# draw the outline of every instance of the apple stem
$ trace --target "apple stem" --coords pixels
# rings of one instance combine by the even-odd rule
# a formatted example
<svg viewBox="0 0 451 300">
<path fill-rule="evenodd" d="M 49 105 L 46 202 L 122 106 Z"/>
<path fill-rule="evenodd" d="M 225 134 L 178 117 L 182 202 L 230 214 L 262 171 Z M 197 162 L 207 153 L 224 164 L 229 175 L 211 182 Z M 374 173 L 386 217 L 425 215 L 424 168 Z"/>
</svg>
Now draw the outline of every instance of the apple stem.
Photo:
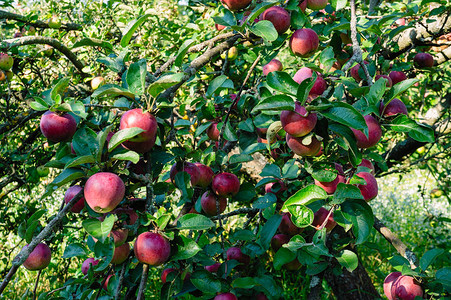
<svg viewBox="0 0 451 300">
<path fill-rule="evenodd" d="M 36 293 L 40 277 L 42 270 L 39 270 L 37 276 L 33 292 L 33 300 L 36 300 Z"/>
<path fill-rule="evenodd" d="M 137 300 L 141 300 L 144 299 L 144 292 L 146 287 L 147 279 L 148 279 L 149 265 L 145 264 L 144 263 L 143 268 L 142 275 L 138 293 L 137 298 Z"/>
</svg>

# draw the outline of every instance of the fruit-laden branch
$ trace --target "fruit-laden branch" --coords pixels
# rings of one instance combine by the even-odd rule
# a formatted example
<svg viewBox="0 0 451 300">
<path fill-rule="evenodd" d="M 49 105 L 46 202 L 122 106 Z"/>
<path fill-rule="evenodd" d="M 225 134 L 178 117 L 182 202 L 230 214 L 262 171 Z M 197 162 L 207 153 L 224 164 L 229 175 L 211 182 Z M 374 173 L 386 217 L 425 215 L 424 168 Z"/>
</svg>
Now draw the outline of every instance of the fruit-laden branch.
<svg viewBox="0 0 451 300">
<path fill-rule="evenodd" d="M 409 50 L 412 46 L 421 45 L 429 39 L 431 40 L 444 34 L 451 32 L 451 17 L 449 16 L 449 12 L 447 12 L 435 18 L 435 21 L 431 22 L 424 22 L 421 20 L 415 24 L 415 26 L 406 30 L 395 36 L 393 40 L 398 46 L 398 51 L 394 52 L 387 49 L 382 50 L 382 55 L 387 59 L 391 60 L 401 55 Z M 433 19 L 431 17 L 428 21 Z"/>
<path fill-rule="evenodd" d="M 416 256 L 399 238 L 376 217 L 374 217 L 374 223 L 373 227 L 391 244 L 392 244 L 399 254 L 408 260 L 410 264 L 412 269 L 416 269 L 418 260 Z"/>
<path fill-rule="evenodd" d="M 434 63 L 435 65 L 439 65 L 448 61 L 451 60 L 451 47 L 449 47 L 436 54 L 434 58 Z"/>
<path fill-rule="evenodd" d="M 9 50 L 10 48 L 24 46 L 26 45 L 45 44 L 49 45 L 56 49 L 66 56 L 74 65 L 81 74 L 85 74 L 82 69 L 84 68 L 84 64 L 77 58 L 77 56 L 64 45 L 56 39 L 48 37 L 36 36 L 28 36 L 14 39 L 10 39 L 4 40 L 0 48 L 4 50 Z"/>
<path fill-rule="evenodd" d="M 29 25 L 31 25 L 37 28 L 50 28 L 48 24 L 48 22 L 40 21 L 41 20 L 33 21 L 29 21 L 28 17 L 13 13 L 2 10 L 0 10 L 0 19 L 6 19 L 19 21 Z M 61 25 L 60 29 L 68 31 L 77 30 L 81 30 L 82 26 L 78 24 L 74 23 L 65 23 Z"/>
<path fill-rule="evenodd" d="M 77 201 L 81 199 L 83 195 L 83 191 L 81 191 L 72 198 L 70 202 L 66 204 L 63 208 L 45 227 L 29 244 L 28 247 L 24 247 L 14 259 L 12 262 L 12 266 L 8 273 L 2 282 L 0 286 L 0 296 L 18 269 L 25 261 L 29 256 L 30 254 L 39 243 L 47 237 L 52 234 L 54 229 L 61 221 L 64 217 L 75 204 Z"/>
</svg>

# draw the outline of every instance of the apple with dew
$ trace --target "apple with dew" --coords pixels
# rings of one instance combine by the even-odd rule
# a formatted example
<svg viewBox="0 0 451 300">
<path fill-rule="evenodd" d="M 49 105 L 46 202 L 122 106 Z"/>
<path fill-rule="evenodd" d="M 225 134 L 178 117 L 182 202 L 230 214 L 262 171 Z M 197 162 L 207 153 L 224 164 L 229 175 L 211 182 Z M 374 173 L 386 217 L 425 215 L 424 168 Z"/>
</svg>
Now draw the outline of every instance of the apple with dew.
<svg viewBox="0 0 451 300">
<path fill-rule="evenodd" d="M 95 212 L 102 213 L 106 213 L 111 211 L 117 207 L 124 197 L 125 191 L 125 187 L 124 183 L 118 175 L 108 172 L 100 172 L 91 176 L 86 182 L 84 190 L 84 195 L 86 202 Z"/>
<path fill-rule="evenodd" d="M 40 122 L 40 128 L 42 133 L 45 137 L 51 141 L 56 142 L 66 141 L 72 138 L 76 131 L 77 127 L 77 123 L 74 117 L 67 113 L 62 114 L 50 111 L 46 111 L 42 116 Z"/>
<path fill-rule="evenodd" d="M 84 189 L 82 187 L 78 185 L 74 185 L 74 186 L 69 187 L 66 192 L 64 198 L 64 200 L 66 204 L 70 202 L 73 198 L 76 195 L 81 191 Z M 84 197 L 81 197 L 75 204 L 71 209 L 71 212 L 76 213 L 80 213 L 84 207 L 85 205 L 85 201 Z"/>
<path fill-rule="evenodd" d="M 202 210 L 209 216 L 214 216 L 224 212 L 227 206 L 227 199 L 223 197 L 218 198 L 219 204 L 219 212 L 218 214 L 217 208 L 216 201 L 217 203 L 217 198 L 212 192 L 208 191 L 203 194 L 201 198 L 201 202 Z"/>
<path fill-rule="evenodd" d="M 61 21 L 58 16 L 54 15 L 53 15 L 50 19 L 48 23 L 48 26 L 53 29 L 59 29 L 61 26 Z"/>
<path fill-rule="evenodd" d="M 352 77 L 358 82 L 362 81 L 362 78 L 360 77 L 359 70 L 361 73 L 362 71 L 362 76 L 364 76 L 363 69 L 360 71 L 360 65 L 359 63 L 350 69 L 351 78 Z M 362 62 L 365 64 L 369 64 L 369 62 L 365 61 Z"/>
<path fill-rule="evenodd" d="M 271 22 L 278 33 L 281 34 L 285 33 L 290 27 L 290 22 L 291 18 L 289 12 L 283 8 L 279 6 L 272 6 L 264 11 L 261 17 L 262 20 L 266 20 Z"/>
<path fill-rule="evenodd" d="M 333 215 L 333 211 L 329 217 L 329 215 L 330 211 L 322 207 L 314 214 L 314 219 L 312 223 L 312 227 L 313 226 L 317 229 L 319 229 L 326 219 L 328 216 L 327 222 L 325 226 L 327 232 L 330 232 L 337 224 L 334 220 Z"/>
<path fill-rule="evenodd" d="M 209 140 L 218 141 L 219 139 L 220 132 L 219 130 L 217 126 L 218 126 L 218 123 L 216 122 L 214 122 L 208 127 L 207 132 L 207 136 L 211 139 Z"/>
<path fill-rule="evenodd" d="M 413 300 L 417 297 L 423 298 L 423 290 L 420 284 L 414 277 L 402 275 L 397 278 L 393 283 L 391 289 L 391 294 L 393 299 L 408 300 Z"/>
<path fill-rule="evenodd" d="M 241 249 L 238 247 L 232 247 L 228 249 L 226 253 L 227 257 L 227 260 L 236 260 L 240 263 L 246 265 L 248 265 L 250 262 L 250 257 L 247 255 L 242 253 Z"/>
<path fill-rule="evenodd" d="M 253 1 L 251 0 L 221 0 L 222 4 L 226 6 L 229 10 L 234 11 L 240 10 L 245 8 Z"/>
<path fill-rule="evenodd" d="M 278 71 L 282 71 L 283 67 L 282 63 L 278 60 L 276 59 L 272 59 L 268 64 L 264 65 L 262 69 L 263 71 L 263 75 L 266 76 L 270 73 L 273 72 Z"/>
<path fill-rule="evenodd" d="M 282 111 L 280 117 L 281 122 L 282 126 L 286 133 L 294 137 L 302 137 L 310 133 L 314 128 L 317 122 L 317 114 L 308 112 L 305 107 L 298 102 L 295 102 L 295 111 Z"/>
<path fill-rule="evenodd" d="M 361 163 L 357 166 L 360 166 L 365 167 L 371 169 L 371 172 L 370 173 L 374 174 L 375 170 L 375 168 L 372 162 L 367 159 L 362 159 Z"/>
<path fill-rule="evenodd" d="M 4 71 L 7 71 L 11 69 L 14 63 L 14 59 L 12 57 L 5 53 L 0 53 L 0 69 Z"/>
<path fill-rule="evenodd" d="M 238 300 L 238 299 L 234 294 L 230 293 L 223 293 L 218 295 L 213 299 L 216 300 Z"/>
<path fill-rule="evenodd" d="M 428 53 L 419 53 L 415 55 L 414 59 L 414 63 L 417 68 L 428 68 L 433 67 L 434 63 L 434 59 L 432 55 Z"/>
<path fill-rule="evenodd" d="M 408 111 L 406 106 L 400 99 L 396 98 L 395 98 L 389 102 L 387 106 L 384 105 L 383 101 L 380 102 L 380 106 L 379 111 L 381 116 L 388 117 L 393 116 L 399 114 L 403 114 L 407 116 L 408 116 Z"/>
<path fill-rule="evenodd" d="M 199 169 L 194 163 L 186 162 L 176 162 L 171 168 L 170 173 L 170 177 L 171 181 L 175 186 L 175 178 L 177 173 L 181 172 L 185 172 L 189 174 L 191 179 L 190 180 L 191 184 L 193 187 L 198 185 L 200 179 L 201 173 Z"/>
<path fill-rule="evenodd" d="M 357 130 L 353 128 L 351 128 L 356 138 L 357 142 L 357 147 L 362 148 L 369 148 L 377 144 L 378 143 L 382 136 L 382 131 L 381 127 L 376 119 L 370 115 L 363 116 L 368 127 L 368 139 L 365 135 L 361 130 Z"/>
<path fill-rule="evenodd" d="M 237 176 L 231 173 L 224 172 L 218 174 L 213 178 L 212 185 L 212 189 L 216 195 L 223 197 L 229 197 L 234 196 L 239 192 L 240 186 L 240 182 Z"/>
<path fill-rule="evenodd" d="M 174 268 L 167 268 L 165 269 L 164 269 L 161 275 L 161 280 L 164 285 L 167 281 L 167 278 L 168 274 L 172 273 L 170 272 L 175 272 L 178 270 Z"/>
<path fill-rule="evenodd" d="M 365 172 L 360 172 L 355 175 L 357 176 L 364 179 L 366 183 L 367 184 L 356 184 L 356 185 L 359 189 L 365 201 L 369 201 L 375 198 L 378 194 L 378 186 L 377 182 L 375 178 L 371 173 Z"/>
<path fill-rule="evenodd" d="M 100 260 L 96 260 L 95 258 L 88 258 L 82 263 L 81 270 L 84 275 L 88 274 L 90 268 L 91 268 L 99 264 Z"/>
<path fill-rule="evenodd" d="M 309 28 L 303 28 L 295 31 L 292 35 L 289 42 L 289 46 L 292 52 L 296 55 L 302 57 L 309 57 L 315 53 L 319 45 L 319 39 L 317 33 L 313 30 Z"/>
<path fill-rule="evenodd" d="M 394 283 L 402 274 L 401 272 L 391 272 L 385 279 L 383 285 L 384 293 L 388 299 L 389 300 L 396 300 L 394 295 L 392 295 L 391 290 Z"/>
<path fill-rule="evenodd" d="M 203 267 L 209 272 L 214 273 L 216 273 L 218 271 L 221 265 L 222 264 L 218 262 L 212 265 Z"/>
<path fill-rule="evenodd" d="M 394 85 L 398 83 L 407 79 L 407 77 L 404 72 L 400 71 L 391 71 L 389 74 L 390 79 L 391 78 L 393 86 Z"/>
<path fill-rule="evenodd" d="M 144 232 L 138 236 L 135 242 L 134 251 L 136 257 L 141 263 L 146 264 L 153 266 L 158 266 L 163 264 L 169 259 L 171 252 L 171 247 L 169 242 L 166 238 L 159 234 L 154 232 Z"/>
<path fill-rule="evenodd" d="M 126 148 L 135 151 L 139 153 L 144 153 L 150 150 L 154 146 L 158 127 L 156 118 L 148 112 L 145 112 L 141 109 L 131 109 L 123 114 L 120 121 L 120 128 L 121 130 L 129 128 L 138 127 L 144 130 L 136 136 L 121 144 Z"/>
<path fill-rule="evenodd" d="M 319 152 L 321 147 L 321 143 L 316 137 L 316 136 L 311 137 L 309 144 L 307 139 L 303 137 L 294 137 L 287 133 L 286 136 L 286 141 L 289 148 L 296 154 L 302 156 L 314 156 Z"/>
<path fill-rule="evenodd" d="M 375 81 L 377 81 L 381 78 L 385 79 L 386 81 L 386 87 L 391 88 L 393 84 L 391 78 L 387 75 L 376 75 L 375 77 Z"/>
<path fill-rule="evenodd" d="M 286 234 L 275 234 L 271 240 L 271 247 L 274 252 L 277 252 L 282 246 L 290 241 L 290 236 Z"/>
<path fill-rule="evenodd" d="M 23 264 L 25 268 L 32 271 L 37 270 L 41 270 L 47 267 L 49 264 L 51 260 L 51 251 L 49 247 L 45 244 L 43 243 L 39 243 L 33 250 Z M 24 248 L 28 248 L 27 244 Z"/>
<path fill-rule="evenodd" d="M 325 80 L 320 73 L 316 72 L 317 76 L 316 80 L 312 88 L 309 93 L 309 95 L 316 96 L 314 97 L 322 95 L 327 88 L 327 84 Z M 294 74 L 293 80 L 300 84 L 302 82 L 306 79 L 312 77 L 314 72 L 311 68 L 303 67 Z"/>
<path fill-rule="evenodd" d="M 297 227 L 292 221 L 291 218 L 291 214 L 288 212 L 283 213 L 283 214 L 281 222 L 278 228 L 281 233 L 284 234 L 291 236 L 293 236 L 301 232 L 303 230 L 302 229 Z"/>
<path fill-rule="evenodd" d="M 105 79 L 101 76 L 95 76 L 91 81 L 91 88 L 94 90 L 96 90 L 101 86 L 105 84 Z"/>
<path fill-rule="evenodd" d="M 211 183 L 214 176 L 214 172 L 213 171 L 210 167 L 200 163 L 196 162 L 195 165 L 198 168 L 199 172 L 199 179 L 197 185 L 204 188 L 208 187 Z"/>
<path fill-rule="evenodd" d="M 301 10 L 302 12 L 306 12 L 305 11 L 307 7 L 307 0 L 301 0 L 298 5 L 298 6 Z"/>
<path fill-rule="evenodd" d="M 312 10 L 319 10 L 323 9 L 327 6 L 328 2 L 328 0 L 307 0 L 307 7 Z"/>
</svg>

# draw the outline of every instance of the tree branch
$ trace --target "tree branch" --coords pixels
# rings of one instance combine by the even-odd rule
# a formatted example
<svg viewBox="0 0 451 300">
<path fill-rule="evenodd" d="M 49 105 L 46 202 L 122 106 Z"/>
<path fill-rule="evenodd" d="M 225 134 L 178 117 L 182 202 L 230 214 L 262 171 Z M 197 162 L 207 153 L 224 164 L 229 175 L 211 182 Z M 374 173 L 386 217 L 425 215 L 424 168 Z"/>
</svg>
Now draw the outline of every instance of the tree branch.
<svg viewBox="0 0 451 300">
<path fill-rule="evenodd" d="M 50 28 L 48 24 L 48 22 L 44 22 L 39 20 L 35 21 L 29 21 L 27 17 L 17 14 L 2 10 L 0 10 L 0 19 L 6 19 L 18 21 L 22 22 L 26 24 L 31 25 L 37 28 Z M 82 26 L 78 24 L 74 23 L 65 23 L 61 25 L 60 29 L 68 31 L 77 30 L 81 30 Z"/>
<path fill-rule="evenodd" d="M 144 292 L 146 287 L 147 279 L 148 279 L 149 265 L 145 264 L 143 266 L 143 270 L 141 280 L 137 297 L 137 300 L 141 300 L 144 299 Z"/>
</svg>

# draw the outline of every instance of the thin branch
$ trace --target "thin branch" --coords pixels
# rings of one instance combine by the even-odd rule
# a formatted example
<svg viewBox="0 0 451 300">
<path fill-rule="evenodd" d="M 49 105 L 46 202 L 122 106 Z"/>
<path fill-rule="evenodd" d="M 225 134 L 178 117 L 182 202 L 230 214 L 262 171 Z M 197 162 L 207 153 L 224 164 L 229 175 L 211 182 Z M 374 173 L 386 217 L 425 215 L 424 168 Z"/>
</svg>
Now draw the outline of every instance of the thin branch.
<svg viewBox="0 0 451 300">
<path fill-rule="evenodd" d="M 149 269 L 149 265 L 145 264 L 143 266 L 143 270 L 140 284 L 139 289 L 137 296 L 137 300 L 141 300 L 144 299 L 144 294 L 147 282 Z"/>
<path fill-rule="evenodd" d="M 115 296 L 115 300 L 120 300 L 120 294 L 121 288 L 123 281 L 126 267 L 127 267 L 129 258 L 122 264 L 122 267 L 120 273 L 118 285 L 116 289 Z"/>
<path fill-rule="evenodd" d="M 33 300 L 36 300 L 36 294 L 39 281 L 42 270 L 39 270 L 37 276 L 33 292 Z"/>
<path fill-rule="evenodd" d="M 39 20 L 35 21 L 31 21 L 25 16 L 24 16 L 6 11 L 2 10 L 0 10 L 0 19 L 5 19 L 19 21 L 29 25 L 31 25 L 37 28 L 50 28 L 48 24 L 48 22 L 41 21 Z M 77 30 L 81 30 L 82 26 L 78 24 L 74 23 L 62 23 L 60 29 L 68 31 Z"/>
</svg>

